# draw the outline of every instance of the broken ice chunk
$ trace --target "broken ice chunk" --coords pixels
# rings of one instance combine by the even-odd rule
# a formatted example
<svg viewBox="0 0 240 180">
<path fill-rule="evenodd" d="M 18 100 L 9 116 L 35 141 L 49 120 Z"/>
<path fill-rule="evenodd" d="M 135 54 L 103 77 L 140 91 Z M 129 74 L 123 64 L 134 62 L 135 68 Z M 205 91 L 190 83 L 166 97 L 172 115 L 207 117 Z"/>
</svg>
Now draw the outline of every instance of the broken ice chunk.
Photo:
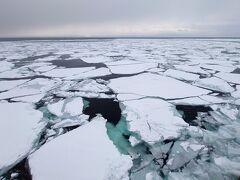
<svg viewBox="0 0 240 180">
<path fill-rule="evenodd" d="M 110 83 L 107 85 L 117 93 L 137 94 L 139 95 L 160 97 L 166 99 L 182 98 L 186 97 L 197 96 L 205 94 L 208 94 L 210 91 L 194 86 L 188 84 L 175 79 L 159 75 L 149 73 L 145 73 L 135 76 L 118 78 L 110 80 Z"/>
<path fill-rule="evenodd" d="M 236 91 L 232 93 L 231 92 L 231 96 L 235 98 L 240 99 L 240 85 L 237 85 L 236 87 Z"/>
<path fill-rule="evenodd" d="M 84 62 L 91 63 L 100 63 L 112 61 L 112 59 L 108 57 L 104 56 L 95 56 L 91 57 L 85 57 L 81 58 Z"/>
<path fill-rule="evenodd" d="M 108 67 L 111 71 L 112 73 L 117 74 L 134 74 L 142 72 L 147 70 L 148 69 L 154 68 L 158 66 L 157 65 L 156 63 L 141 63 L 137 64 L 133 64 L 121 65 L 108 66 Z"/>
<path fill-rule="evenodd" d="M 126 101 L 122 102 L 123 105 L 121 106 L 122 110 L 122 114 L 126 117 L 127 122 L 129 126 L 129 130 L 136 133 L 140 135 L 141 139 L 150 144 L 153 144 L 159 141 L 163 141 L 164 140 L 178 137 L 180 130 L 188 125 L 180 116 L 174 106 L 167 102 L 159 99 L 153 99 L 147 98 L 145 99 L 136 100 L 130 101 Z"/>
<path fill-rule="evenodd" d="M 9 70 L 14 67 L 14 64 L 11 63 L 6 61 L 0 61 L 0 72 L 3 72 Z"/>
<path fill-rule="evenodd" d="M 14 80 L 12 81 L 0 81 L 0 91 L 4 91 L 9 90 L 13 88 L 26 82 L 30 80 Z"/>
<path fill-rule="evenodd" d="M 83 79 L 88 78 L 99 77 L 104 76 L 112 74 L 111 73 L 108 68 L 106 68 L 102 67 L 104 68 L 99 68 L 89 71 L 79 74 L 69 77 L 65 78 L 67 80 L 72 80 Z"/>
<path fill-rule="evenodd" d="M 228 82 L 236 84 L 240 84 L 240 74 L 228 73 L 224 73 L 220 72 L 220 73 L 215 74 L 215 76 L 224 80 Z"/>
<path fill-rule="evenodd" d="M 194 85 L 205 88 L 216 91 L 225 93 L 229 93 L 234 91 L 234 88 L 230 86 L 227 82 L 221 79 L 214 77 L 210 77 L 212 78 L 205 78 L 197 80 L 194 84 Z"/>
<path fill-rule="evenodd" d="M 60 136 L 45 144 L 28 158 L 30 169 L 33 179 L 38 180 L 49 180 L 58 179 L 62 177 L 65 179 L 86 179 L 90 180 L 121 179 L 128 180 L 128 172 L 132 165 L 132 159 L 127 155 L 121 155 L 114 145 L 107 136 L 106 129 L 106 120 L 98 116 L 89 123 L 61 136 Z M 94 173 L 89 173 L 89 169 L 94 169 Z"/>
<path fill-rule="evenodd" d="M 76 116 L 82 114 L 83 106 L 83 99 L 80 97 L 76 97 L 78 98 L 71 99 L 69 103 L 68 101 L 67 104 L 66 104 L 63 112 L 66 113 L 70 114 L 72 116 Z"/>
<path fill-rule="evenodd" d="M 50 113 L 51 113 L 57 116 L 62 116 L 63 114 L 62 110 L 63 111 L 64 100 L 61 100 L 57 102 L 52 104 L 48 104 L 47 107 Z"/>
<path fill-rule="evenodd" d="M 84 67 L 82 68 L 67 68 L 63 69 L 65 68 L 59 69 L 61 68 L 57 69 L 54 69 L 43 74 L 46 76 L 53 77 L 65 78 L 63 77 L 69 77 L 83 73 L 91 70 L 95 69 L 95 67 Z"/>
<path fill-rule="evenodd" d="M 6 92 L 0 93 L 0 99 L 5 99 L 17 97 L 27 96 L 41 94 L 46 92 L 52 89 L 58 85 L 60 83 L 57 81 L 48 79 L 38 78 L 33 80 L 32 80 L 25 83 L 17 87 Z"/>
<path fill-rule="evenodd" d="M 75 126 L 79 126 L 84 124 L 87 123 L 86 119 L 88 119 L 88 115 L 87 118 L 83 119 L 79 118 L 78 120 L 68 119 L 63 120 L 53 125 L 52 128 L 55 129 L 70 127 Z"/>
<path fill-rule="evenodd" d="M 98 83 L 96 80 L 89 79 L 85 79 L 87 80 L 84 80 L 80 82 L 76 83 L 76 84 L 69 88 L 69 90 L 75 90 L 79 91 L 92 92 L 98 93 L 105 92 L 109 92 L 110 90 L 106 85 Z"/>
<path fill-rule="evenodd" d="M 143 98 L 144 96 L 133 94 L 118 94 L 117 97 L 118 100 L 121 101 L 134 100 Z"/>
<path fill-rule="evenodd" d="M 165 75 L 176 79 L 190 81 L 194 81 L 198 79 L 199 79 L 199 75 L 194 74 L 185 72 L 183 71 L 176 70 L 172 69 L 169 69 L 163 73 Z"/>
<path fill-rule="evenodd" d="M 194 66 L 184 65 L 175 65 L 175 68 L 178 70 L 189 72 L 199 74 L 208 75 L 209 73 L 205 71 L 198 66 Z"/>
<path fill-rule="evenodd" d="M 224 157 L 217 157 L 219 158 L 215 158 L 214 160 L 216 164 L 217 165 L 227 174 L 231 174 L 237 176 L 235 177 L 239 177 L 240 175 L 240 163 L 236 161 L 235 162 L 233 158 L 233 160 L 229 160 L 228 158 Z"/>
<path fill-rule="evenodd" d="M 1 116 L 0 125 L 0 140 L 1 144 L 0 163 L 0 176 L 27 156 L 27 155 L 32 149 L 37 142 L 44 127 L 45 123 L 41 121 L 42 119 L 42 114 L 40 111 L 34 110 L 34 108 L 31 104 L 23 103 L 8 103 L 0 102 L 0 112 Z"/>
<path fill-rule="evenodd" d="M 168 159 L 167 165 L 171 170 L 175 170 L 182 167 L 196 157 L 202 149 L 204 149 L 205 146 L 200 144 L 194 140 L 193 139 L 189 139 L 189 140 L 181 142 L 182 141 L 176 141 L 173 146 L 171 150 L 171 152 L 169 156 L 169 161 Z"/>
<path fill-rule="evenodd" d="M 223 72 L 227 72 L 228 73 L 232 72 L 235 68 L 234 66 L 228 66 L 216 65 L 204 64 L 199 66 L 203 67 L 202 68 L 207 69 Z"/>
<path fill-rule="evenodd" d="M 46 94 L 38 94 L 34 95 L 27 96 L 15 98 L 11 99 L 14 101 L 18 101 L 32 103 L 36 103 L 40 101 L 44 96 Z"/>
</svg>

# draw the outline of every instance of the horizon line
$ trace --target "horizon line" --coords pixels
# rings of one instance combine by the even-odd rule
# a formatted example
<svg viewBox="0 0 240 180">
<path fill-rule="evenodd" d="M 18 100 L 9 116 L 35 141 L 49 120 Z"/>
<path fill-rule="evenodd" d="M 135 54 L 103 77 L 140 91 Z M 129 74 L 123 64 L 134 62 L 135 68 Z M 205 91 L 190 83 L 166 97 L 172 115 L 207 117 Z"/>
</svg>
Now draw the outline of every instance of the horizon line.
<svg viewBox="0 0 240 180">
<path fill-rule="evenodd" d="M 238 36 L 91 36 L 87 37 L 83 36 L 84 37 L 72 36 L 71 37 L 65 36 L 67 37 L 62 36 L 56 37 L 49 36 L 43 37 L 34 36 L 30 37 L 0 37 L 0 41 L 12 41 L 31 40 L 75 40 L 80 39 L 78 40 L 91 39 L 240 39 L 240 37 Z"/>
</svg>

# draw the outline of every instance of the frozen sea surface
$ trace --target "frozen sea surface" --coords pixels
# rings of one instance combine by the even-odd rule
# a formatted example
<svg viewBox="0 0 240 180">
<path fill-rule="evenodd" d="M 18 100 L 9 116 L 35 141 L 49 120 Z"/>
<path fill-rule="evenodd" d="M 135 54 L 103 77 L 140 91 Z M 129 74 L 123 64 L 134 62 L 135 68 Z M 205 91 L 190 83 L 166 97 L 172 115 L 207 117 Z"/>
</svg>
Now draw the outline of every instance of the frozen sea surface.
<svg viewBox="0 0 240 180">
<path fill-rule="evenodd" d="M 216 180 L 238 180 L 240 175 L 240 39 L 117 39 L 113 40 L 80 40 L 16 41 L 0 42 L 0 138 L 1 142 L 0 151 L 0 180 L 7 180 L 49 180 L 89 179 L 94 180 L 159 180 L 163 179 L 176 180 L 193 179 Z"/>
</svg>

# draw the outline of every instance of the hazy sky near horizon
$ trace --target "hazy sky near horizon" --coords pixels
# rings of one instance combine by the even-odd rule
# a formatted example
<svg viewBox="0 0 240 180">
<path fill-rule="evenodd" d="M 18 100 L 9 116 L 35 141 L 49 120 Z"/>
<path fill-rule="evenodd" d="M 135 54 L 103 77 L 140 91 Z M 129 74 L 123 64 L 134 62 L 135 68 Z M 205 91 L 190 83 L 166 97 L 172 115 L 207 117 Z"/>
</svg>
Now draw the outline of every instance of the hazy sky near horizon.
<svg viewBox="0 0 240 180">
<path fill-rule="evenodd" d="M 65 36 L 240 36 L 240 0 L 0 0 L 0 37 L 45 37 L 50 36 L 54 37 Z"/>
</svg>

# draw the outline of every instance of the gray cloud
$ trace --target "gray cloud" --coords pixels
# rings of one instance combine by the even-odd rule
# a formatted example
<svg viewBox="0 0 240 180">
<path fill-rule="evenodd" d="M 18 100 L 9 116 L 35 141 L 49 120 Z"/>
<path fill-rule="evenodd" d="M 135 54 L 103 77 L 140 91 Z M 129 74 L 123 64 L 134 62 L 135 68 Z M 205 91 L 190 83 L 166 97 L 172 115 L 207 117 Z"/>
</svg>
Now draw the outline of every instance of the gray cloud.
<svg viewBox="0 0 240 180">
<path fill-rule="evenodd" d="M 0 37 L 15 36 L 100 36 L 143 35 L 150 36 L 152 35 L 163 36 L 240 36 L 240 0 L 40 0 L 0 0 Z"/>
</svg>

